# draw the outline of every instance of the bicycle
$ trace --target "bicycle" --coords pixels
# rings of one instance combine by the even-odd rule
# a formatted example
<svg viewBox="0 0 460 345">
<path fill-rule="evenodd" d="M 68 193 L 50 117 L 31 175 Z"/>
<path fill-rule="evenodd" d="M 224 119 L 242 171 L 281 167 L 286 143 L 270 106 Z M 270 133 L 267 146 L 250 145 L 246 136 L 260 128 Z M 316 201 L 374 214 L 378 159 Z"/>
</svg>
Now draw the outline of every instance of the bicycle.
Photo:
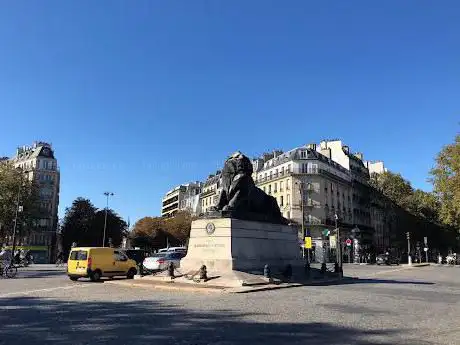
<svg viewBox="0 0 460 345">
<path fill-rule="evenodd" d="M 10 279 L 15 277 L 17 274 L 17 267 L 16 267 L 13 265 L 7 265 L 6 267 L 0 266 L 0 276 Z"/>
<path fill-rule="evenodd" d="M 61 267 L 65 266 L 66 262 L 65 261 L 61 259 L 57 259 L 55 263 L 56 268 L 57 267 Z"/>
</svg>

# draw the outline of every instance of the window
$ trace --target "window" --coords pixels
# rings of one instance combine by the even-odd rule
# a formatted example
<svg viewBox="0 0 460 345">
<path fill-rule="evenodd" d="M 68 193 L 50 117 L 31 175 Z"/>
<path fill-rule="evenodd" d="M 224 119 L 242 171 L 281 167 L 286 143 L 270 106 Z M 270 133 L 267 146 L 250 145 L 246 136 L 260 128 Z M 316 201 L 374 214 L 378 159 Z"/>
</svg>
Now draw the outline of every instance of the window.
<svg viewBox="0 0 460 345">
<path fill-rule="evenodd" d="M 301 158 L 306 158 L 307 154 L 306 156 L 306 151 L 304 150 L 302 150 L 300 154 Z"/>
<path fill-rule="evenodd" d="M 266 192 L 266 188 L 267 187 L 263 186 L 263 191 Z"/>
<path fill-rule="evenodd" d="M 312 174 L 317 174 L 318 172 L 318 164 L 316 164 L 308 163 L 307 172 L 307 173 Z"/>
<path fill-rule="evenodd" d="M 289 178 L 286 182 L 286 190 L 289 190 L 290 188 L 290 182 Z"/>
<path fill-rule="evenodd" d="M 284 167 L 281 167 L 281 175 L 284 175 Z"/>
<path fill-rule="evenodd" d="M 271 185 L 272 184 L 268 185 L 268 194 L 271 194 Z"/>
<path fill-rule="evenodd" d="M 291 172 L 291 165 L 290 163 L 287 167 L 287 171 L 288 173 Z"/>
<path fill-rule="evenodd" d="M 274 191 L 276 194 L 277 190 L 277 183 L 275 183 L 274 186 Z"/>
<path fill-rule="evenodd" d="M 284 197 L 282 196 L 280 196 L 280 206 L 283 206 L 284 202 Z"/>
<path fill-rule="evenodd" d="M 282 180 L 280 183 L 280 192 L 284 191 L 283 190 L 283 187 L 284 183 Z"/>
<path fill-rule="evenodd" d="M 290 205 L 290 194 L 287 194 L 286 197 L 286 205 Z"/>
<path fill-rule="evenodd" d="M 119 251 L 114 251 L 114 260 L 117 261 L 126 261 L 128 260 L 127 256 L 123 253 Z"/>
<path fill-rule="evenodd" d="M 72 251 L 70 255 L 70 260 L 87 260 L 87 256 L 88 252 L 86 251 L 78 250 L 74 250 L 76 251 Z"/>
<path fill-rule="evenodd" d="M 270 171 L 270 179 L 272 179 L 272 171 Z"/>
</svg>

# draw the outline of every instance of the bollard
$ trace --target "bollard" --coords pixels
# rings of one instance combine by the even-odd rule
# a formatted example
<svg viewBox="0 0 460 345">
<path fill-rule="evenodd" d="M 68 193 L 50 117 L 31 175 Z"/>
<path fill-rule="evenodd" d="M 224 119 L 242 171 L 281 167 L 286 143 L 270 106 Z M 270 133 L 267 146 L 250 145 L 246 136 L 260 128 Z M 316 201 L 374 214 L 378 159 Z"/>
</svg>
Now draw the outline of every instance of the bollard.
<svg viewBox="0 0 460 345">
<path fill-rule="evenodd" d="M 173 262 L 169 262 L 167 269 L 168 271 L 168 276 L 172 278 L 174 278 L 174 268 L 175 270 Z"/>
<path fill-rule="evenodd" d="M 283 271 L 283 275 L 287 280 L 291 279 L 292 275 L 292 267 L 289 263 L 285 268 L 285 270 Z"/>
<path fill-rule="evenodd" d="M 200 279 L 206 281 L 207 281 L 208 277 L 207 276 L 207 269 L 205 265 L 204 265 L 202 266 L 201 267 L 199 272 L 200 276 Z"/>
<path fill-rule="evenodd" d="M 143 264 L 142 262 L 138 264 L 138 268 L 139 274 L 141 277 L 144 275 L 143 268 Z"/>
<path fill-rule="evenodd" d="M 271 273 L 270 268 L 268 264 L 267 263 L 264 267 L 264 272 L 263 270 L 264 274 L 263 272 L 265 278 L 271 278 Z"/>
<path fill-rule="evenodd" d="M 305 277 L 308 279 L 310 278 L 311 269 L 310 264 L 309 262 L 306 262 L 304 268 Z"/>
<path fill-rule="evenodd" d="M 340 273 L 340 267 L 338 263 L 336 262 L 334 265 L 334 272 L 336 273 Z"/>
<path fill-rule="evenodd" d="M 324 275 L 326 273 L 327 269 L 326 263 L 322 263 L 320 272 Z"/>
</svg>

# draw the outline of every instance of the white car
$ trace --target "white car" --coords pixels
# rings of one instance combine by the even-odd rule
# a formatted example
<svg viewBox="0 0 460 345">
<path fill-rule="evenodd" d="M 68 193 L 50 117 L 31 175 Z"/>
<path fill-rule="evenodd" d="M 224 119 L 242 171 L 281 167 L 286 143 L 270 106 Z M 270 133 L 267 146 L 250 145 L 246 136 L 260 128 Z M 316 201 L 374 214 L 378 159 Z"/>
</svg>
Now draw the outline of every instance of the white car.
<svg viewBox="0 0 460 345">
<path fill-rule="evenodd" d="M 166 253 L 158 253 L 144 259 L 143 263 L 143 267 L 148 270 L 151 271 L 166 270 L 170 262 L 172 262 L 176 268 L 180 267 L 180 260 L 185 256 L 185 252 L 168 252 Z"/>
</svg>

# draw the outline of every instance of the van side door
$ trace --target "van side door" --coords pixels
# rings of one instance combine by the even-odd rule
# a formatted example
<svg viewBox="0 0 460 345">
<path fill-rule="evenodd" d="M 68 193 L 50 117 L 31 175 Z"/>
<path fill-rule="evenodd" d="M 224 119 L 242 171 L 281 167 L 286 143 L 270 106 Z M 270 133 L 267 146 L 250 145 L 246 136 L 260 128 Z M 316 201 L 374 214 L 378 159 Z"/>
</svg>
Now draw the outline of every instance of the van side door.
<svg viewBox="0 0 460 345">
<path fill-rule="evenodd" d="M 123 251 L 115 250 L 114 253 L 114 258 L 115 266 L 114 270 L 117 274 L 124 275 L 127 273 L 130 267 L 128 267 L 129 265 L 128 258 L 124 252 Z"/>
</svg>

